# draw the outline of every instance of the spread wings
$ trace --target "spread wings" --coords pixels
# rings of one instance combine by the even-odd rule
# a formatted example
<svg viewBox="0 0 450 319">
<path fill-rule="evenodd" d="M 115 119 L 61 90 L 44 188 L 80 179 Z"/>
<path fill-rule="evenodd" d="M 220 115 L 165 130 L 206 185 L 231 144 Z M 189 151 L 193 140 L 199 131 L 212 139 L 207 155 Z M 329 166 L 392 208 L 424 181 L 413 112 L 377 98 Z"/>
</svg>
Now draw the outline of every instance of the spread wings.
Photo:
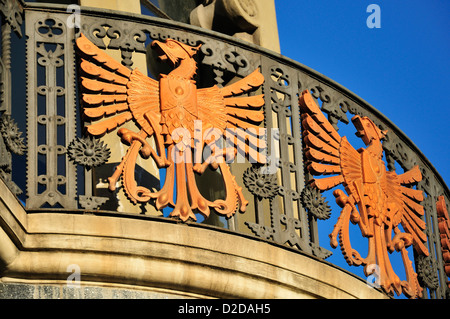
<svg viewBox="0 0 450 319">
<path fill-rule="evenodd" d="M 427 238 L 424 232 L 426 226 L 425 222 L 421 219 L 425 212 L 423 206 L 419 203 L 424 200 L 423 192 L 412 188 L 404 187 L 405 186 L 411 186 L 422 180 L 422 175 L 417 165 L 414 168 L 398 176 L 395 172 L 386 172 L 386 188 L 385 192 L 389 194 L 393 194 L 393 198 L 402 209 L 397 212 L 393 217 L 393 221 L 394 225 L 401 224 L 405 231 L 413 236 L 413 246 L 418 252 L 428 256 L 429 253 L 426 244 Z"/>
<path fill-rule="evenodd" d="M 355 185 L 364 183 L 362 156 L 363 150 L 356 151 L 345 137 L 341 137 L 324 115 L 309 92 L 304 90 L 299 99 L 299 103 L 302 114 L 302 125 L 305 153 L 308 171 L 314 176 L 324 175 L 328 177 L 312 179 L 312 185 L 323 191 L 328 190 L 341 184 L 345 186 L 348 193 L 354 196 L 357 201 L 364 200 L 358 198 L 359 193 Z M 381 189 L 387 206 L 394 205 L 400 209 L 391 217 L 394 227 L 400 223 L 406 232 L 410 233 L 413 237 L 415 249 L 427 255 L 428 251 L 425 245 L 426 237 L 424 233 L 425 223 L 420 217 L 424 214 L 424 208 L 418 203 L 424 200 L 422 191 L 407 187 L 420 181 L 422 176 L 417 166 L 403 174 L 398 175 L 394 172 L 385 172 L 385 178 L 381 178 L 378 185 Z"/>
<path fill-rule="evenodd" d="M 97 136 L 113 130 L 134 118 L 141 128 L 150 136 L 154 133 L 148 118 L 148 113 L 154 118 L 156 123 L 160 123 L 160 99 L 159 82 L 152 79 L 143 74 L 137 69 L 131 70 L 122 65 L 96 46 L 82 34 L 76 42 L 81 53 L 82 87 L 83 93 L 84 115 L 95 122 L 86 127 L 90 134 Z M 202 121 L 203 131 L 209 128 L 216 128 L 234 138 L 228 139 L 238 152 L 242 152 L 263 164 L 265 159 L 258 155 L 266 147 L 265 132 L 257 126 L 265 119 L 261 108 L 264 104 L 263 95 L 251 96 L 240 96 L 262 85 L 264 78 L 260 72 L 256 70 L 246 77 L 232 84 L 222 88 L 215 86 L 197 90 L 197 103 L 198 119 Z M 257 153 L 251 151 L 259 149 Z"/>
</svg>

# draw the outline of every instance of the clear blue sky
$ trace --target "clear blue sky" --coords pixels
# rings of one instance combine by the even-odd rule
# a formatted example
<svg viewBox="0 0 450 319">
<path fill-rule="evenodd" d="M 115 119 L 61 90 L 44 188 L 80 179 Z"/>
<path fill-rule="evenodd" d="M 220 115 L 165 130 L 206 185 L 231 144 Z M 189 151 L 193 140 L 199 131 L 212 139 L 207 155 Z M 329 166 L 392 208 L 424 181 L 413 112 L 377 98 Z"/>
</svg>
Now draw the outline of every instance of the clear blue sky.
<svg viewBox="0 0 450 319">
<path fill-rule="evenodd" d="M 281 49 L 282 54 L 316 70 L 339 83 L 364 99 L 384 114 L 412 140 L 436 168 L 449 186 L 450 180 L 450 130 L 449 126 L 450 114 L 450 103 L 447 97 L 450 92 L 450 1 L 446 0 L 421 1 L 417 0 L 318 0 L 314 1 L 298 0 L 275 0 Z M 327 236 L 331 231 L 339 212 L 338 208 L 333 207 L 332 219 L 321 224 L 321 246 L 331 249 L 334 255 L 328 260 L 345 268 L 346 265 L 339 248 L 332 250 Z M 369 15 L 366 11 L 369 4 L 378 4 L 381 10 L 381 28 L 369 29 L 366 24 L 366 20 Z M 362 276 L 362 268 L 346 268 Z M 362 238 L 357 232 L 351 242 L 355 242 Z M 328 193 L 326 198 L 332 203 L 335 199 Z"/>
</svg>

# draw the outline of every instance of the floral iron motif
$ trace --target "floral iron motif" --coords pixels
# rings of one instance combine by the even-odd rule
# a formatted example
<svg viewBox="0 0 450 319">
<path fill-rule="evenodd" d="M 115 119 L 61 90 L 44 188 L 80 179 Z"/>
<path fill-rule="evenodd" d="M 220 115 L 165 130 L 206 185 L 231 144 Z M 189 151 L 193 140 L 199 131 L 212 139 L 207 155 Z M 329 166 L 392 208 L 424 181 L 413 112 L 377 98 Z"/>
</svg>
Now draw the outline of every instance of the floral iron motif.
<svg viewBox="0 0 450 319">
<path fill-rule="evenodd" d="M 304 206 L 307 210 L 310 213 L 318 219 L 323 220 L 329 219 L 331 214 L 331 208 L 328 203 L 322 195 L 320 191 L 316 188 L 310 187 L 308 184 L 303 190 L 301 194 L 301 199 Z"/>
<path fill-rule="evenodd" d="M 103 142 L 96 139 L 90 138 L 80 138 L 76 137 L 69 145 L 68 150 L 69 158 L 76 163 L 87 167 L 88 168 L 95 167 L 104 164 L 108 159 L 110 155 L 110 151 L 107 147 Z"/>
<path fill-rule="evenodd" d="M 114 191 L 117 180 L 122 176 L 125 193 L 133 203 L 143 203 L 155 199 L 157 210 L 169 206 L 174 207 L 171 216 L 186 221 L 190 219 L 196 220 L 195 210 L 208 218 L 211 207 L 219 214 L 231 217 L 238 208 L 244 212 L 248 203 L 223 158 L 231 153 L 245 152 L 248 156 L 255 147 L 264 148 L 264 135 L 256 124 L 262 122 L 264 118 L 261 108 L 264 104 L 263 95 L 241 96 L 261 86 L 264 81 L 262 74 L 257 70 L 246 77 L 230 85 L 220 88 L 216 86 L 198 89 L 193 78 L 197 70 L 197 64 L 193 57 L 200 48 L 187 45 L 169 38 L 164 42 L 154 41 L 151 46 L 160 53 L 160 59 L 170 64 L 175 68 L 167 75 L 161 74 L 159 80 L 154 80 L 141 73 L 138 69 L 131 70 L 116 61 L 82 35 L 76 41 L 81 59 L 83 100 L 84 104 L 84 115 L 96 121 L 87 127 L 87 132 L 94 136 L 100 136 L 113 130 L 133 119 L 141 130 L 137 133 L 121 127 L 117 132 L 123 142 L 131 146 L 109 180 L 109 190 Z M 134 177 L 134 171 L 138 153 L 144 158 L 152 157 L 158 167 L 167 169 L 165 183 L 160 191 L 154 192 L 137 184 Z M 209 164 L 215 169 L 220 168 L 226 191 L 226 198 L 210 202 L 201 195 L 195 182 L 195 173 L 202 174 Z M 196 157 L 220 135 L 225 135 L 228 130 L 235 130 L 234 146 L 213 153 L 205 160 Z M 152 148 L 146 139 L 154 136 L 157 149 Z M 258 154 L 256 161 L 265 163 L 265 156 Z M 243 130 L 250 130 L 257 133 L 249 134 Z M 207 134 L 219 130 L 220 134 Z M 196 125 L 201 120 L 201 129 Z M 241 144 L 242 139 L 250 141 Z"/>
<path fill-rule="evenodd" d="M 276 174 L 265 174 L 261 172 L 261 168 L 256 166 L 249 167 L 244 173 L 243 178 L 244 184 L 251 193 L 256 196 L 260 198 L 271 198 L 275 196 L 278 192 L 279 186 L 278 188 L 277 178 Z"/>
<path fill-rule="evenodd" d="M 403 293 L 412 298 L 420 297 L 423 289 L 419 284 L 416 274 L 408 257 L 407 247 L 412 245 L 419 255 L 430 255 L 426 246 L 425 222 L 420 218 L 424 213 L 424 208 L 420 203 L 424 198 L 422 191 L 402 186 L 413 185 L 421 180 L 422 176 L 418 166 L 400 175 L 386 170 L 386 166 L 382 159 L 383 153 L 381 141 L 386 135 L 387 131 L 382 131 L 367 117 L 353 116 L 352 121 L 357 131 L 356 135 L 361 138 L 367 147 L 355 150 L 345 136 L 341 137 L 326 118 L 309 92 L 304 90 L 298 100 L 302 114 L 302 121 L 304 144 L 304 153 L 306 157 L 307 170 L 314 176 L 323 175 L 336 175 L 318 179 L 314 178 L 311 185 L 322 191 L 329 190 L 340 184 L 344 186 L 348 195 L 338 188 L 333 193 L 342 211 L 330 236 L 330 243 L 333 248 L 338 246 L 337 235 L 344 257 L 349 265 L 365 265 L 364 270 L 366 277 L 374 273 L 378 265 L 380 286 L 386 292 L 391 294 L 395 291 L 399 295 Z M 358 225 L 363 236 L 368 238 L 368 255 L 364 259 L 351 245 L 349 237 L 349 221 Z M 407 277 L 406 281 L 400 280 L 392 267 L 388 254 L 396 251 L 401 253 Z M 405 232 L 399 228 L 400 223 Z"/>
<path fill-rule="evenodd" d="M 26 150 L 26 146 L 24 142 L 24 138 L 22 137 L 22 133 L 19 129 L 18 126 L 9 114 L 4 113 L 0 119 L 0 133 L 3 137 L 5 143 L 9 150 L 13 153 L 19 155 L 23 155 Z"/>
</svg>

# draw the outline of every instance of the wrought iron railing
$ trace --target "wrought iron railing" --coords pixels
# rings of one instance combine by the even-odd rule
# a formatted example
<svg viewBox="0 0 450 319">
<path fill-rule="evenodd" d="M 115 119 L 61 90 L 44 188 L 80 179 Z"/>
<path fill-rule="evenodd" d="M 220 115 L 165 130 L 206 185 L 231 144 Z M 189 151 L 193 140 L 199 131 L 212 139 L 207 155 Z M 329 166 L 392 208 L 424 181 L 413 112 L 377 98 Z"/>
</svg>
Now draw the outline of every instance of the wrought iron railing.
<svg viewBox="0 0 450 319">
<path fill-rule="evenodd" d="M 430 257 L 416 256 L 414 263 L 421 285 L 427 289 L 424 298 L 445 298 L 448 294 L 445 249 L 439 230 L 440 212 L 436 205 L 441 195 L 445 205 L 450 199 L 450 192 L 437 171 L 414 144 L 386 117 L 366 102 L 345 88 L 306 66 L 275 53 L 225 35 L 164 19 L 91 8 L 81 8 L 79 24 L 74 23 L 74 13 L 61 5 L 27 3 L 11 0 L 2 0 L 0 4 L 2 15 L 1 97 L 0 176 L 30 213 L 51 212 L 84 212 L 123 216 L 148 214 L 147 207 L 136 205 L 129 209 L 120 209 L 121 199 L 103 187 L 104 178 L 110 175 L 117 163 L 111 161 L 92 169 L 74 153 L 95 147 L 83 145 L 86 141 L 80 102 L 78 61 L 76 56 L 75 39 L 82 33 L 99 48 L 117 51 L 123 65 L 131 68 L 137 55 L 153 58 L 147 51 L 147 46 L 154 40 L 162 41 L 171 38 L 192 46 L 202 44 L 198 58 L 198 81 L 202 86 L 224 85 L 259 68 L 265 79 L 262 89 L 265 98 L 264 113 L 264 127 L 277 129 L 268 131 L 268 148 L 272 156 L 273 174 L 264 174 L 249 163 L 231 164 L 232 171 L 250 203 L 245 215 L 237 213 L 229 219 L 212 217 L 203 223 L 242 233 L 324 259 L 332 253 L 319 244 L 318 223 L 330 214 L 321 194 L 308 193 L 306 184 L 298 98 L 302 91 L 309 89 L 335 128 L 348 124 L 350 115 L 368 116 L 380 129 L 388 131 L 383 147 L 388 168 L 393 171 L 399 166 L 406 171 L 418 164 L 423 178 L 415 187 L 425 193 L 424 201 L 427 242 Z M 150 187 L 158 188 L 157 176 L 146 175 L 144 167 L 141 182 L 150 182 Z M 96 150 L 100 163 L 110 155 L 102 143 Z M 167 213 L 154 211 L 148 219 L 167 218 Z M 149 65 L 149 73 L 158 73 Z M 114 145 L 107 145 L 113 151 Z"/>
</svg>

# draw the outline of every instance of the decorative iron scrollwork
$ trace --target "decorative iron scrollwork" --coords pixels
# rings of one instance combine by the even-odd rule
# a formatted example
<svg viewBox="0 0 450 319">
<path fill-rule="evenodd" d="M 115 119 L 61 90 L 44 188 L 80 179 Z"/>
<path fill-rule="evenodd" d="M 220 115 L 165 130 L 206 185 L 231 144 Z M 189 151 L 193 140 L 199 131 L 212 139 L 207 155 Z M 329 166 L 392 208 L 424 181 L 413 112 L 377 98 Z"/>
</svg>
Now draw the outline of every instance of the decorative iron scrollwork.
<svg viewBox="0 0 450 319">
<path fill-rule="evenodd" d="M 78 207 L 76 200 L 76 172 L 75 167 L 67 156 L 67 146 L 76 137 L 75 68 L 75 61 L 73 45 L 73 39 L 75 35 L 75 29 L 66 27 L 67 14 L 58 14 L 44 15 L 40 12 L 31 11 L 25 17 L 27 72 L 27 142 L 28 146 L 27 159 L 27 195 L 26 206 L 33 209 L 45 207 L 55 207 L 73 209 Z M 40 166 L 36 165 L 39 159 Z"/>
<path fill-rule="evenodd" d="M 36 22 L 36 32 L 40 33 L 41 35 L 42 36 L 48 39 L 54 38 L 63 35 L 65 31 L 64 29 L 65 27 L 63 23 L 63 22 L 55 20 L 56 19 L 43 19 Z"/>
<path fill-rule="evenodd" d="M 80 195 L 79 198 L 79 202 L 81 207 L 88 210 L 94 210 L 98 209 L 101 205 L 105 203 L 109 198 L 105 197 L 92 196 Z"/>
</svg>

